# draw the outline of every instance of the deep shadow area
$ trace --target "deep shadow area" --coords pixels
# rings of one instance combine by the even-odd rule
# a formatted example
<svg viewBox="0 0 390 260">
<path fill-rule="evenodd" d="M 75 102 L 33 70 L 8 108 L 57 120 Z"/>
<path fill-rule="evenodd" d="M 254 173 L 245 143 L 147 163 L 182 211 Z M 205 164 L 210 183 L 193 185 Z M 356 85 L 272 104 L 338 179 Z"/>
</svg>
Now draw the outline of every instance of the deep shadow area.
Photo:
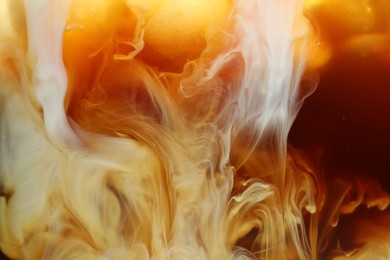
<svg viewBox="0 0 390 260">
<path fill-rule="evenodd" d="M 307 98 L 290 132 L 289 141 L 296 147 L 302 149 L 312 157 L 316 157 L 315 151 L 321 150 L 321 162 L 318 166 L 324 170 L 326 177 L 355 175 L 377 179 L 387 191 L 390 191 L 390 58 L 388 53 L 381 53 L 374 56 L 364 57 L 354 57 L 336 54 L 330 62 L 320 72 L 320 82 L 317 89 L 311 96 Z"/>
<path fill-rule="evenodd" d="M 0 250 L 0 260 L 7 260 L 10 258 L 7 258 Z"/>
</svg>

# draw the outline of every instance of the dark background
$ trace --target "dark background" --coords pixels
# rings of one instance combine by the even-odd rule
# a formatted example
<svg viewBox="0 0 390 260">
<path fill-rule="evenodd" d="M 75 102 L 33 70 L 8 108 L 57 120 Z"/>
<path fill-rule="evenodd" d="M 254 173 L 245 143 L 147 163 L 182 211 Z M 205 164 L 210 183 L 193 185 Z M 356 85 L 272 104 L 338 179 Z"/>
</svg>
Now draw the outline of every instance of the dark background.
<svg viewBox="0 0 390 260">
<path fill-rule="evenodd" d="M 377 179 L 387 191 L 390 191 L 390 58 L 385 52 L 366 57 L 353 57 L 346 55 L 340 55 L 336 53 L 327 65 L 319 70 L 320 82 L 315 92 L 307 98 L 290 132 L 289 141 L 295 146 L 303 150 L 314 160 L 320 157 L 319 167 L 324 171 L 325 177 L 344 176 L 355 175 Z"/>
</svg>

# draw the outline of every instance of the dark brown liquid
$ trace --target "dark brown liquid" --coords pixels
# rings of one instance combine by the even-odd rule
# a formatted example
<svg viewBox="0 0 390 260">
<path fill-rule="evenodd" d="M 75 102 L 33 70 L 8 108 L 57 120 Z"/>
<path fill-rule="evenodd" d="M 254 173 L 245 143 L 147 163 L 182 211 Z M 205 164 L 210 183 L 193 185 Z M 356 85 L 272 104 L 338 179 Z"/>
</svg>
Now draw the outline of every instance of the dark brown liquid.
<svg viewBox="0 0 390 260">
<path fill-rule="evenodd" d="M 324 4 L 309 15 L 315 22 L 322 42 L 333 49 L 332 59 L 320 70 L 320 82 L 316 91 L 306 100 L 290 133 L 290 142 L 303 149 L 308 153 L 312 153 L 319 148 L 323 151 L 321 167 L 325 169 L 325 176 L 354 175 L 378 179 L 386 190 L 390 191 L 390 46 L 389 42 L 390 34 L 390 21 L 389 17 L 390 7 L 385 1 L 369 2 L 362 12 L 369 10 L 372 15 L 370 19 L 355 18 L 360 24 L 355 24 L 354 28 L 346 26 L 348 15 L 348 10 L 354 10 L 354 6 L 334 8 Z M 341 9 L 345 12 L 344 17 L 335 17 Z M 358 39 L 357 43 L 351 43 L 354 39 Z"/>
</svg>

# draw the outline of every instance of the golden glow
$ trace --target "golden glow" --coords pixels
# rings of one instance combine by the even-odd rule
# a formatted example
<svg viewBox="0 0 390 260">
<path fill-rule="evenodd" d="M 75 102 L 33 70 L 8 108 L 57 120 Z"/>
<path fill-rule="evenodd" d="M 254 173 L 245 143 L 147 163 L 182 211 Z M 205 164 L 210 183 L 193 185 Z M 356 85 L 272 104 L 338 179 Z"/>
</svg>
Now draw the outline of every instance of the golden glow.
<svg viewBox="0 0 390 260">
<path fill-rule="evenodd" d="M 390 50 L 389 40 L 390 30 L 390 2 L 381 0 L 377 1 L 361 0 L 363 1 L 336 0 L 307 0 L 305 4 L 305 13 L 311 20 L 316 28 L 318 40 L 317 48 L 313 48 L 313 55 L 309 63 L 309 67 L 321 67 L 325 65 L 335 53 L 340 54 L 348 53 L 353 57 L 359 56 L 364 57 L 375 55 L 380 55 L 387 57 Z"/>
<path fill-rule="evenodd" d="M 4 0 L 0 7 L 4 23 L 0 23 L 0 159 L 0 250 L 10 258 L 45 259 L 79 258 L 89 259 L 315 259 L 350 256 L 365 259 L 378 250 L 383 255 L 390 251 L 389 236 L 380 232 L 380 226 L 387 232 L 388 214 L 383 214 L 390 202 L 388 194 L 376 180 L 330 178 L 322 174 L 321 165 L 315 165 L 309 157 L 287 143 L 287 137 L 305 96 L 313 92 L 319 80 L 313 75 L 301 85 L 304 74 L 322 69 L 339 53 L 361 56 L 388 54 L 390 46 L 389 27 L 390 6 L 387 1 L 309 0 L 174 0 Z M 343 216 L 351 217 L 350 226 L 355 228 L 366 219 L 354 216 L 363 206 L 375 210 L 376 217 L 366 225 L 373 228 L 368 232 L 360 229 L 353 238 L 338 233 Z"/>
<path fill-rule="evenodd" d="M 205 37 L 206 29 L 211 29 L 210 26 L 221 27 L 226 22 L 230 3 L 230 0 L 184 0 L 182 1 L 163 1 L 156 9 L 151 11 L 152 13 L 145 23 L 145 44 L 149 45 L 152 49 L 165 58 L 167 62 L 175 62 L 178 60 L 186 61 L 198 57 L 205 46 L 206 42 Z"/>
</svg>

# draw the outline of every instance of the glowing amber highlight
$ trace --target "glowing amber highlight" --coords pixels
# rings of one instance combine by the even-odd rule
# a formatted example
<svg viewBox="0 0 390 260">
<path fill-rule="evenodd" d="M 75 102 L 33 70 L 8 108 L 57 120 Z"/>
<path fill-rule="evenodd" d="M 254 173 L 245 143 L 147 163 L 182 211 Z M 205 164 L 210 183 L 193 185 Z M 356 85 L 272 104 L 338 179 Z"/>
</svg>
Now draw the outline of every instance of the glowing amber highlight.
<svg viewBox="0 0 390 260">
<path fill-rule="evenodd" d="M 378 181 L 367 178 L 328 175 L 314 155 L 321 157 L 321 147 L 307 154 L 289 144 L 288 135 L 304 99 L 314 91 L 318 83 L 318 74 L 340 53 L 357 57 L 378 56 L 386 58 L 389 50 L 388 21 L 389 7 L 386 1 L 353 1 L 227 0 L 142 1 L 130 0 L 6 0 L 1 3 L 0 13 L 5 16 L 0 32 L 0 109 L 1 113 L 0 150 L 0 249 L 5 256 L 14 259 L 54 259 L 71 258 L 94 259 L 296 259 L 347 258 L 363 259 L 389 255 L 388 214 L 389 196 Z"/>
</svg>

